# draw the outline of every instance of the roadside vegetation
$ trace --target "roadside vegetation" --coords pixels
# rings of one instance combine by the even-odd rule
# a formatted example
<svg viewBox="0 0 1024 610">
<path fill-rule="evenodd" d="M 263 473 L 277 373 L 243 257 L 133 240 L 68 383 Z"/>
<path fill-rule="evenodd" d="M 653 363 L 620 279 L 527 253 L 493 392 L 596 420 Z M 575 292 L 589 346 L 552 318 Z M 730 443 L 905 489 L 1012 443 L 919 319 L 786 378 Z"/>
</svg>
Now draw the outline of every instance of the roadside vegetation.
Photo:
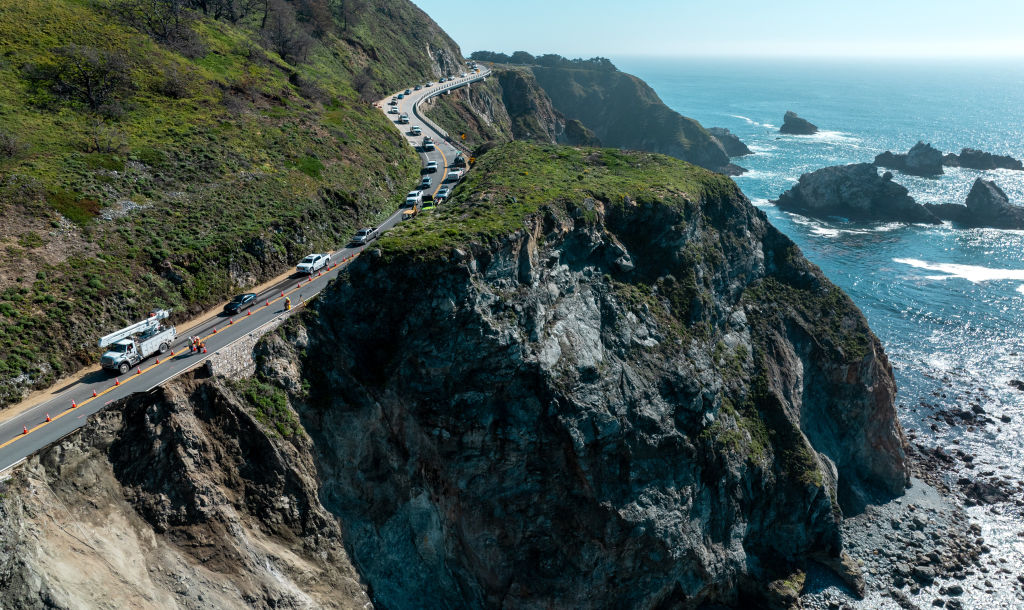
<svg viewBox="0 0 1024 610">
<path fill-rule="evenodd" d="M 270 0 L 263 2 L 211 0 L 0 0 L 0 83 L 0 308 L 0 407 L 96 359 L 95 338 L 159 307 L 170 308 L 179 321 L 282 271 L 310 251 L 333 248 L 357 226 L 374 222 L 396 207 L 402 195 L 418 178 L 418 158 L 369 99 L 433 75 L 428 45 L 436 56 L 458 56 L 456 46 L 412 3 L 395 2 L 381 8 L 364 0 Z"/>
<path fill-rule="evenodd" d="M 582 209 L 585 198 L 592 198 L 619 206 L 627 198 L 640 203 L 657 202 L 673 206 L 682 206 L 719 193 L 732 192 L 736 186 L 728 178 L 659 154 L 514 142 L 493 149 L 479 158 L 473 169 L 454 191 L 450 201 L 390 231 L 378 244 L 386 257 L 411 256 L 418 258 L 448 257 L 452 247 L 463 247 L 475 243 L 485 244 L 525 227 L 526 218 L 550 212 L 560 217 L 577 212 L 586 215 L 594 212 Z"/>
</svg>

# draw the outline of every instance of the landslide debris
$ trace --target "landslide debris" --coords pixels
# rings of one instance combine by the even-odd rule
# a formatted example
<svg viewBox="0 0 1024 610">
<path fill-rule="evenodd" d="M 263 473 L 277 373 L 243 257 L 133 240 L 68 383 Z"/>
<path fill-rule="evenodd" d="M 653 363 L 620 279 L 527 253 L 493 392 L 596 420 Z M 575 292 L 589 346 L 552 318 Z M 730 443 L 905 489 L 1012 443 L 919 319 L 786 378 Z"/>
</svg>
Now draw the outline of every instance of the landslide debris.
<svg viewBox="0 0 1024 610">
<path fill-rule="evenodd" d="M 5 608 L 158 607 L 205 608 L 299 607 L 366 608 L 370 600 L 347 555 L 337 520 L 318 502 L 318 478 L 309 437 L 302 433 L 281 437 L 252 399 L 250 390 L 258 388 L 260 398 L 274 393 L 274 388 L 251 379 L 230 383 L 222 379 L 200 380 L 186 376 L 146 394 L 136 394 L 91 417 L 88 424 L 33 456 L 0 485 L 0 592 Z"/>
</svg>

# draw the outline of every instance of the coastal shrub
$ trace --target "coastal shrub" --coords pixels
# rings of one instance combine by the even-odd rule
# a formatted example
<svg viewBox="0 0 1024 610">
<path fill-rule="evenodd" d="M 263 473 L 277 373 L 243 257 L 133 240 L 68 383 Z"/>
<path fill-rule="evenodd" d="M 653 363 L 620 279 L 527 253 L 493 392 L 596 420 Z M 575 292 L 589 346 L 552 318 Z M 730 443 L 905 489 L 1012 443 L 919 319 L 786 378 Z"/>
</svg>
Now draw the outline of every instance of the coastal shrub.
<svg viewBox="0 0 1024 610">
<path fill-rule="evenodd" d="M 0 129 L 0 158 L 15 158 L 24 152 L 27 147 L 17 136 L 8 131 Z"/>
<path fill-rule="evenodd" d="M 67 102 L 107 116 L 120 115 L 120 99 L 134 91 L 135 85 L 131 78 L 129 62 L 122 54 L 85 45 L 71 44 L 53 49 L 53 61 L 46 63 L 27 64 L 23 69 L 23 73 L 32 90 L 41 96 L 43 100 L 53 100 Z"/>
</svg>

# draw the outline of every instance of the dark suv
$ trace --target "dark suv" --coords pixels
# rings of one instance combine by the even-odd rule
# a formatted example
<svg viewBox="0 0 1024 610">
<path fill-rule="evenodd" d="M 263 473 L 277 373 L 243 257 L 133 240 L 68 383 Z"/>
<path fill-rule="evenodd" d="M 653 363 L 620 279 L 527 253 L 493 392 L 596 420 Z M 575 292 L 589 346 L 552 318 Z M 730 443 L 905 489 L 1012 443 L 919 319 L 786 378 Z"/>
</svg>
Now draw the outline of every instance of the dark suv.
<svg viewBox="0 0 1024 610">
<path fill-rule="evenodd" d="M 256 293 L 246 293 L 237 296 L 224 306 L 224 312 L 228 314 L 236 314 L 243 310 L 248 309 L 252 306 L 256 299 Z"/>
</svg>

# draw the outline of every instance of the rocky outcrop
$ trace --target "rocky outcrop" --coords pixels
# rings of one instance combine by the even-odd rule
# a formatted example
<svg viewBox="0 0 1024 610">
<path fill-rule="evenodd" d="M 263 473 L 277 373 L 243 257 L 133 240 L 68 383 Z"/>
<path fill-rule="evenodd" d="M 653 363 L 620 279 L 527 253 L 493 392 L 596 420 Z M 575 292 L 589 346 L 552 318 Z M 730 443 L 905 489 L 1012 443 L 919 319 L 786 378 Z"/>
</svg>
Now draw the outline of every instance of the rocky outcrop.
<svg viewBox="0 0 1024 610">
<path fill-rule="evenodd" d="M 1012 204 L 1004 191 L 993 182 L 977 178 L 964 205 L 954 204 L 926 204 L 927 209 L 940 218 L 952 221 L 965 226 L 1007 229 L 1024 229 L 1024 207 Z"/>
<path fill-rule="evenodd" d="M 812 135 L 818 132 L 818 127 L 805 119 L 801 118 L 794 111 L 787 111 L 784 116 L 784 120 L 779 132 L 784 134 L 799 135 Z"/>
<path fill-rule="evenodd" d="M 876 156 L 874 163 L 879 166 L 891 169 L 895 169 L 907 174 L 929 177 L 943 174 L 943 153 L 929 144 L 919 141 L 906 154 L 894 154 L 890 150 Z"/>
<path fill-rule="evenodd" d="M 1024 170 L 1024 163 L 1010 156 L 998 155 L 970 148 L 963 148 L 959 155 L 950 152 L 943 157 L 943 166 L 960 167 L 982 170 L 1002 169 L 1019 170 Z"/>
<path fill-rule="evenodd" d="M 306 607 L 367 608 L 371 601 L 346 553 L 338 521 L 318 501 L 318 478 L 308 435 L 294 432 L 295 416 L 288 407 L 283 391 L 252 379 L 234 383 L 186 376 L 148 393 L 138 393 L 92 416 L 87 425 L 34 455 L 0 486 L 0 594 L 5 608 L 160 607 L 201 608 Z M 281 406 L 282 411 L 261 410 L 254 398 Z"/>
<path fill-rule="evenodd" d="M 577 146 L 601 147 L 601 142 L 594 132 L 581 123 L 579 120 L 573 119 L 567 122 L 564 134 L 564 142 L 570 145 Z"/>
<path fill-rule="evenodd" d="M 734 175 L 743 172 L 742 168 L 732 165 L 722 145 L 695 120 L 681 115 L 664 104 L 653 89 L 638 77 L 616 70 L 600 70 L 558 67 L 533 66 L 529 68 L 550 98 L 556 109 L 568 119 L 576 119 L 593 131 L 604 146 L 663 153 L 712 170 Z"/>
<path fill-rule="evenodd" d="M 722 145 L 729 157 L 737 157 L 752 154 L 752 151 L 734 134 L 728 128 L 712 127 L 707 131 L 718 140 Z"/>
<path fill-rule="evenodd" d="M 348 281 L 333 284 L 306 319 L 307 341 L 284 336 L 265 342 L 261 365 L 268 380 L 298 362 L 309 392 L 291 396 L 314 443 L 323 484 L 320 497 L 342 523 L 354 562 L 384 607 L 692 607 L 715 602 L 735 604 L 741 595 L 768 597 L 768 584 L 790 575 L 811 553 L 840 558 L 839 505 L 855 506 L 866 488 L 898 495 L 907 481 L 903 440 L 892 405 L 895 384 L 882 348 L 854 304 L 755 209 L 729 179 L 660 156 L 516 144 L 499 147 L 481 157 L 450 207 L 396 229 L 351 267 Z M 533 179 L 544 184 L 544 198 L 530 196 Z"/>
<path fill-rule="evenodd" d="M 880 177 L 876 165 L 865 163 L 828 167 L 801 176 L 797 184 L 781 195 L 775 203 L 781 209 L 815 217 L 841 217 L 858 221 L 893 221 L 936 224 L 940 222 L 933 213 L 913 200 L 906 188 L 892 181 L 889 171 Z"/>
</svg>

